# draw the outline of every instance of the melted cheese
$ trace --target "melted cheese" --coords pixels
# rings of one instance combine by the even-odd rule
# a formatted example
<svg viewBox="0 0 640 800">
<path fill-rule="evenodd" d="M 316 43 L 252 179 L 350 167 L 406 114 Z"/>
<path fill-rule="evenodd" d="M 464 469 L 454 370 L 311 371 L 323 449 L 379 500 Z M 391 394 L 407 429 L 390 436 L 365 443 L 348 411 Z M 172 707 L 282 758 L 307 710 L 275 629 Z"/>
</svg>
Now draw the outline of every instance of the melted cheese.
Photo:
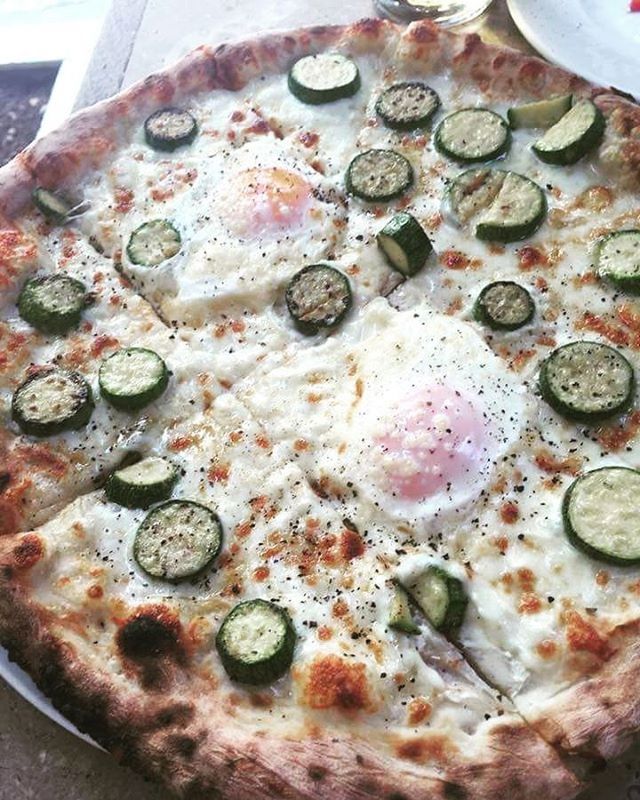
<svg viewBox="0 0 640 800">
<path fill-rule="evenodd" d="M 302 702 L 316 721 L 348 725 L 332 675 L 343 675 L 380 737 L 421 727 L 455 733 L 460 746 L 473 753 L 472 736 L 505 707 L 444 639 L 422 622 L 417 638 L 388 630 L 389 582 L 436 562 L 463 581 L 471 598 L 460 641 L 478 664 L 528 715 L 572 680 L 576 653 L 592 655 L 570 626 L 597 631 L 638 616 L 639 586 L 627 570 L 596 564 L 570 545 L 562 532 L 561 499 L 575 472 L 609 464 L 638 465 L 638 421 L 590 432 L 559 417 L 535 393 L 538 364 L 552 348 L 581 337 L 615 342 L 639 371 L 640 308 L 592 279 L 592 245 L 605 231 L 638 226 L 637 198 L 612 186 L 596 155 L 562 170 L 537 161 L 530 149 L 537 132 L 518 129 L 500 167 L 524 174 L 544 188 L 550 208 L 544 225 L 527 241 L 495 246 L 476 240 L 470 227 L 455 225 L 443 206 L 443 195 L 460 168 L 435 151 L 428 130 L 406 136 L 384 128 L 373 112 L 376 96 L 394 75 L 373 58 L 361 57 L 361 92 L 328 108 L 303 105 L 288 92 L 284 75 L 269 76 L 248 84 L 240 101 L 235 93 L 213 92 L 193 105 L 202 132 L 191 147 L 169 158 L 144 146 L 141 131 L 104 174 L 90 178 L 81 190 L 92 205 L 79 224 L 118 260 L 133 229 L 150 218 L 171 218 L 181 232 L 184 249 L 166 264 L 150 269 L 124 263 L 137 289 L 178 332 L 164 326 L 134 292 L 122 287 L 110 264 L 79 239 L 45 240 L 43 254 L 99 292 L 99 301 L 85 313 L 92 333 L 61 340 L 35 336 L 8 311 L 11 332 L 30 336 L 27 358 L 42 364 L 79 352 L 80 369 L 94 385 L 100 355 L 90 356 L 93 339 L 153 348 L 174 374 L 168 394 L 137 419 L 99 404 L 89 429 L 56 438 L 78 461 L 76 492 L 87 490 L 95 474 L 112 468 L 127 447 L 172 460 L 182 472 L 175 495 L 211 505 L 221 516 L 226 544 L 216 567 L 193 583 L 171 585 L 145 576 L 132 559 L 132 540 L 145 512 L 114 507 L 98 492 L 80 497 L 40 530 L 48 555 L 32 574 L 37 599 L 58 616 L 65 635 L 74 641 L 97 643 L 116 666 L 113 620 L 148 602 L 168 603 L 194 634 L 196 664 L 228 694 L 242 697 L 234 713 L 252 725 L 270 729 Z M 266 692 L 280 714 L 257 708 L 225 677 L 212 643 L 222 618 L 237 601 L 263 595 L 289 609 L 299 638 L 293 671 Z M 356 311 L 326 342 L 295 333 L 281 299 L 289 276 L 311 260 L 330 258 L 353 280 Z M 370 147 L 395 148 L 410 160 L 418 178 L 406 198 L 379 208 L 344 196 L 343 173 L 355 154 Z M 406 203 L 431 237 L 435 252 L 422 272 L 401 285 L 375 245 L 376 233 Z M 493 280 L 514 280 L 529 289 L 537 306 L 534 322 L 516 333 L 489 333 L 470 318 L 479 290 Z M 429 416 L 400 396 L 427 373 L 467 398 Z M 504 117 L 506 106 L 444 76 L 428 77 L 447 111 L 487 104 Z M 463 450 L 480 469 L 451 490 L 447 471 L 426 459 L 431 450 L 456 456 Z M 258 186 L 259 213 L 253 230 L 243 195 L 228 192 Z M 6 420 L 15 375 L 0 381 L 0 404 Z M 368 444 L 377 440 L 377 453 L 400 440 L 399 450 L 370 464 Z M 410 483 L 426 463 L 445 484 Z M 87 627 L 71 633 L 63 621 L 80 607 Z M 415 702 L 431 709 L 419 724 L 407 712 Z M 469 430 L 460 422 L 466 410 L 484 421 Z M 317 693 L 317 674 L 330 677 L 324 695 Z M 242 219 L 233 217 L 234 200 L 242 201 Z M 402 78 L 418 78 L 407 61 Z M 402 411 L 414 421 L 402 428 Z"/>
</svg>

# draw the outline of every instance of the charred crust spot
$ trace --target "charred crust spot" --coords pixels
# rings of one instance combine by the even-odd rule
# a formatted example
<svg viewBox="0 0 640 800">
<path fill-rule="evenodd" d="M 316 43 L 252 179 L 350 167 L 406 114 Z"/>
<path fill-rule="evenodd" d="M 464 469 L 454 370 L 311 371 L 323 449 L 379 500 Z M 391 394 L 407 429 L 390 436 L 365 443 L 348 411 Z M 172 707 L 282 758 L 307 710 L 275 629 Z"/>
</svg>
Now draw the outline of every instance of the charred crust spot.
<svg viewBox="0 0 640 800">
<path fill-rule="evenodd" d="M 321 781 L 326 777 L 328 770 L 321 766 L 316 765 L 312 765 L 308 767 L 308 774 L 312 781 Z"/>
<path fill-rule="evenodd" d="M 409 29 L 409 38 L 413 41 L 419 44 L 428 44 L 437 41 L 439 35 L 438 30 L 434 23 L 428 20 L 424 20 Z"/>
<path fill-rule="evenodd" d="M 523 64 L 519 71 L 519 82 L 531 91 L 538 91 L 542 89 L 544 85 L 545 72 L 546 66 L 538 59 L 532 58 Z"/>
<path fill-rule="evenodd" d="M 444 796 L 445 800 L 465 800 L 467 794 L 465 789 L 461 785 L 451 782 L 445 782 L 444 787 Z"/>
<path fill-rule="evenodd" d="M 405 795 L 399 792 L 394 792 L 389 795 L 388 796 L 387 800 L 409 800 L 409 798 Z"/>
<path fill-rule="evenodd" d="M 357 763 L 361 766 L 365 764 L 365 760 L 363 756 L 359 754 L 357 754 L 356 757 L 356 763 Z"/>
<path fill-rule="evenodd" d="M 37 677 L 37 682 L 42 691 L 51 698 L 53 705 L 82 731 L 90 735 L 108 750 L 117 746 L 123 751 L 129 752 L 133 747 L 127 740 L 127 733 L 123 731 L 114 731 L 109 721 L 109 697 L 98 688 L 87 695 L 86 687 L 69 680 L 64 664 L 70 661 L 71 657 L 67 648 L 50 643 L 46 657 Z"/>
<path fill-rule="evenodd" d="M 156 74 L 146 78 L 143 85 L 150 90 L 160 103 L 172 101 L 174 91 L 174 87 L 172 81 L 166 75 Z"/>
<path fill-rule="evenodd" d="M 44 549 L 40 538 L 35 534 L 27 534 L 13 550 L 13 562 L 16 568 L 21 569 L 28 569 L 34 566 L 42 557 L 44 553 Z"/>
<path fill-rule="evenodd" d="M 378 18 L 367 18 L 369 19 L 364 19 L 354 24 L 354 31 L 358 34 L 375 38 L 381 33 L 385 26 L 385 22 Z"/>
<path fill-rule="evenodd" d="M 221 795 L 213 783 L 211 778 L 200 778 L 196 777 L 189 781 L 189 783 L 184 787 L 182 797 L 186 800 L 202 800 L 206 797 L 209 800 L 217 800 Z"/>
<path fill-rule="evenodd" d="M 454 61 L 464 61 L 472 56 L 475 51 L 482 48 L 482 41 L 479 35 L 475 33 L 470 33 L 465 38 L 463 50 L 454 58 Z"/>
<path fill-rule="evenodd" d="M 11 476 L 9 472 L 3 471 L 0 474 L 0 494 L 6 489 L 9 484 L 11 480 Z"/>
<path fill-rule="evenodd" d="M 163 709 L 158 713 L 157 718 L 158 727 L 166 727 L 170 726 L 183 727 L 187 725 L 193 719 L 195 712 L 194 704 L 181 703 L 177 703 Z"/>
<path fill-rule="evenodd" d="M 171 612 L 161 607 L 138 612 L 123 625 L 116 635 L 117 644 L 120 651 L 125 657 L 135 661 L 142 661 L 164 657 L 169 657 L 181 662 L 185 660 L 186 655 L 182 638 L 182 626 L 178 619 Z"/>
<path fill-rule="evenodd" d="M 443 734 L 438 734 L 434 733 L 422 737 L 405 740 L 400 742 L 396 747 L 396 753 L 398 757 L 418 763 L 447 763 L 451 754 L 456 749 L 449 737 Z"/>
<path fill-rule="evenodd" d="M 167 738 L 167 743 L 170 749 L 178 755 L 186 759 L 192 759 L 198 747 L 196 740 L 191 737 L 184 735 L 172 735 Z"/>
<path fill-rule="evenodd" d="M 331 27 L 326 25 L 318 25 L 310 28 L 309 32 L 310 36 L 309 38 L 320 38 L 326 35 L 331 33 Z"/>
<path fill-rule="evenodd" d="M 373 797 L 379 796 L 380 792 L 380 788 L 378 784 L 373 780 L 369 778 L 366 778 L 358 782 L 358 787 L 364 794 L 369 795 Z"/>
</svg>

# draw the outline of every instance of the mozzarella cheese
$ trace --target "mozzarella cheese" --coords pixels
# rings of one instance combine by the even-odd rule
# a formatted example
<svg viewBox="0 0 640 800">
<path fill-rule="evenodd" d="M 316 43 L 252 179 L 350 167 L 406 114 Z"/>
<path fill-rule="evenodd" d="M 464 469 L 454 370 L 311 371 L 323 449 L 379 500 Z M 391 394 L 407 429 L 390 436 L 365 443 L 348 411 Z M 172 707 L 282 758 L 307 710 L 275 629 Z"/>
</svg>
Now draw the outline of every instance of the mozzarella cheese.
<svg viewBox="0 0 640 800">
<path fill-rule="evenodd" d="M 175 495 L 211 506 L 222 519 L 225 545 L 213 569 L 187 583 L 172 585 L 149 577 L 135 564 L 132 539 L 146 512 L 116 507 L 98 491 L 81 496 L 40 529 L 47 556 L 33 572 L 37 598 L 61 620 L 81 608 L 87 628 L 72 635 L 104 646 L 116 664 L 113 640 L 117 620 L 148 603 L 168 603 L 191 630 L 199 672 L 238 704 L 237 715 L 266 730 L 286 717 L 258 707 L 223 673 L 213 643 L 220 621 L 239 599 L 267 597 L 289 609 L 298 635 L 293 671 L 264 692 L 278 710 L 304 706 L 310 718 L 350 725 L 331 675 L 353 690 L 349 700 L 389 736 L 423 727 L 454 733 L 462 748 L 489 718 L 511 708 L 475 676 L 453 647 L 418 618 L 421 633 L 414 638 L 388 629 L 393 580 L 407 581 L 433 563 L 462 580 L 471 599 L 459 641 L 526 716 L 576 678 L 575 654 L 595 656 L 610 627 L 638 616 L 638 586 L 628 569 L 598 565 L 570 546 L 562 530 L 561 497 L 578 471 L 610 464 L 638 466 L 637 415 L 589 431 L 562 418 L 543 403 L 535 390 L 538 365 L 551 348 L 579 338 L 607 339 L 624 349 L 638 371 L 639 307 L 598 283 L 591 271 L 592 245 L 604 232 L 640 224 L 635 196 L 610 187 L 596 156 L 563 170 L 537 161 L 530 150 L 537 133 L 518 129 L 500 167 L 522 173 L 543 187 L 550 205 L 546 223 L 528 241 L 502 245 L 479 242 L 468 225 L 454 223 L 443 201 L 449 181 L 461 170 L 434 150 L 429 131 L 403 135 L 386 129 L 373 113 L 377 93 L 395 76 L 372 57 L 358 58 L 363 89 L 329 108 L 306 106 L 289 94 L 283 74 L 256 80 L 245 88 L 246 103 L 230 92 L 214 92 L 193 104 L 201 132 L 192 146 L 169 157 L 146 148 L 139 133 L 102 175 L 91 177 L 81 189 L 90 205 L 79 224 L 84 235 L 68 232 L 43 240 L 43 266 L 68 270 L 99 295 L 81 330 L 64 339 L 40 337 L 5 309 L 0 336 L 13 337 L 21 374 L 29 363 L 75 363 L 97 392 L 99 359 L 117 346 L 147 346 L 165 359 L 172 375 L 167 393 L 135 418 L 99 402 L 87 429 L 53 438 L 78 463 L 72 494 L 89 490 L 92 478 L 116 466 L 124 449 L 171 460 L 182 474 Z M 288 281 L 300 267 L 329 259 L 353 281 L 354 310 L 338 331 L 307 339 L 293 329 L 282 298 Z M 417 180 L 405 197 L 382 207 L 345 196 L 343 173 L 356 153 L 371 147 L 395 148 L 411 161 Z M 421 221 L 436 250 L 423 271 L 403 284 L 376 247 L 376 234 L 398 210 L 406 207 Z M 493 280 L 514 280 L 529 290 L 537 307 L 533 323 L 514 333 L 489 332 L 472 319 L 471 307 L 482 288 Z M 178 254 L 151 269 L 127 261 L 128 237 L 140 224 L 155 218 L 169 218 L 182 235 Z M 490 102 L 473 88 L 438 75 L 428 81 L 441 97 L 445 112 Z M 16 372 L 0 375 L 0 410 L 7 421 Z M 121 285 L 108 259 L 98 255 L 83 237 L 92 237 L 125 272 L 137 291 Z M 44 519 L 63 503 L 53 494 L 45 497 Z M 416 77 L 407 61 L 402 78 Z M 504 116 L 505 104 L 489 103 Z"/>
<path fill-rule="evenodd" d="M 425 304 L 398 313 L 382 299 L 370 303 L 358 321 L 312 352 L 296 351 L 283 358 L 267 359 L 251 379 L 238 386 L 237 393 L 279 441 L 288 441 L 292 454 L 315 481 L 325 481 L 342 494 L 357 493 L 359 503 L 367 502 L 383 513 L 421 528 L 431 528 L 449 515 L 459 515 L 485 489 L 502 456 L 517 439 L 527 412 L 525 391 L 469 325 L 439 315 Z"/>
</svg>

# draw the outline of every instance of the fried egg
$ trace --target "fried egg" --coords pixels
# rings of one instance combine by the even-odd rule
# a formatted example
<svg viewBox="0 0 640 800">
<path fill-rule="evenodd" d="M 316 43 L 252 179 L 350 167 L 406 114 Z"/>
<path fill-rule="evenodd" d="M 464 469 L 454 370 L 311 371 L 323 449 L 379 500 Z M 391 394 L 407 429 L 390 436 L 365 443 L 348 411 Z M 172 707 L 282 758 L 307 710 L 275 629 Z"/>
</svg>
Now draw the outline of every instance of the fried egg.
<svg viewBox="0 0 640 800">
<path fill-rule="evenodd" d="M 369 303 L 360 319 L 341 335 L 310 352 L 296 353 L 276 369 L 266 362 L 263 375 L 252 377 L 252 386 L 244 385 L 240 393 L 274 437 L 288 437 L 298 460 L 312 480 L 335 496 L 357 496 L 357 502 L 419 527 L 449 515 L 461 515 L 487 487 L 501 458 L 518 439 L 528 412 L 525 389 L 468 323 L 438 314 L 425 304 L 398 313 L 382 298 Z"/>
<path fill-rule="evenodd" d="M 341 235 L 345 213 L 338 192 L 308 165 L 295 158 L 276 138 L 266 137 L 247 143 L 236 150 L 209 159 L 204 165 L 205 173 L 183 214 L 177 212 L 174 223 L 182 235 L 183 251 L 167 264 L 175 279 L 176 299 L 160 297 L 159 301 L 170 306 L 170 319 L 183 319 L 204 310 L 214 311 L 232 302 L 241 302 L 256 311 L 273 302 L 288 280 L 302 265 L 325 259 L 331 255 Z M 200 213 L 194 219 L 193 204 Z"/>
</svg>

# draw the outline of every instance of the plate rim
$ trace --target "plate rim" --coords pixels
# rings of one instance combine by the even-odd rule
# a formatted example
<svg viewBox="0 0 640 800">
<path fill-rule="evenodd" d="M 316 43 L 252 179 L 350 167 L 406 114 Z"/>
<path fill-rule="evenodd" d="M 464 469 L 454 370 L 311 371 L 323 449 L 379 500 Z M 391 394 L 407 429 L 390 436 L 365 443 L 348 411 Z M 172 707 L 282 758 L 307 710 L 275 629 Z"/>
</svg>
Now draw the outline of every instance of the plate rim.
<svg viewBox="0 0 640 800">
<path fill-rule="evenodd" d="M 636 88 L 621 86 L 608 86 L 593 72 L 589 68 L 577 70 L 563 55 L 564 51 L 560 49 L 559 53 L 543 36 L 541 37 L 538 29 L 529 23 L 522 10 L 528 0 L 506 0 L 508 10 L 515 25 L 527 41 L 546 59 L 566 69 L 579 75 L 597 86 L 615 89 L 634 95 L 640 102 L 640 87 Z"/>
</svg>

